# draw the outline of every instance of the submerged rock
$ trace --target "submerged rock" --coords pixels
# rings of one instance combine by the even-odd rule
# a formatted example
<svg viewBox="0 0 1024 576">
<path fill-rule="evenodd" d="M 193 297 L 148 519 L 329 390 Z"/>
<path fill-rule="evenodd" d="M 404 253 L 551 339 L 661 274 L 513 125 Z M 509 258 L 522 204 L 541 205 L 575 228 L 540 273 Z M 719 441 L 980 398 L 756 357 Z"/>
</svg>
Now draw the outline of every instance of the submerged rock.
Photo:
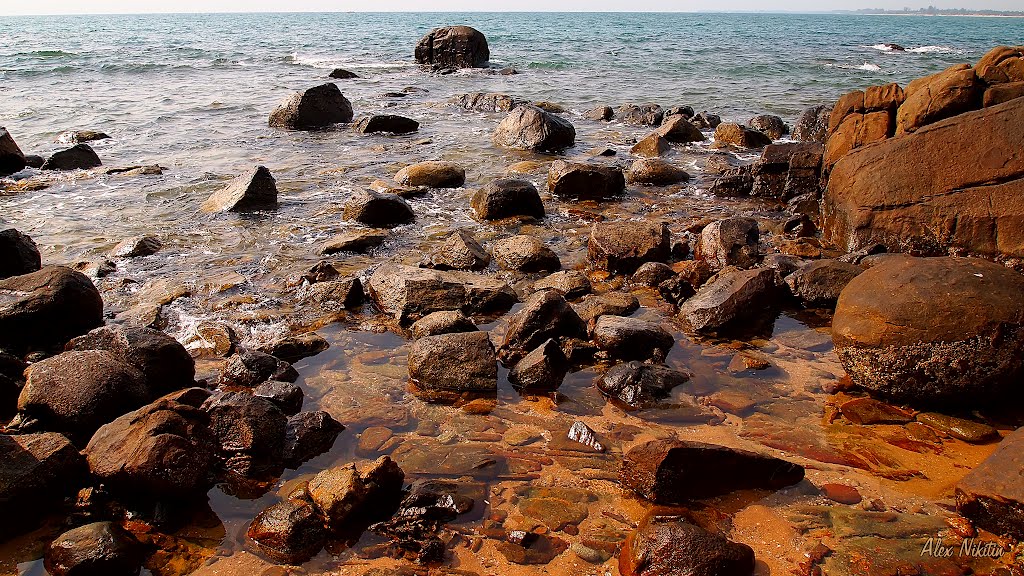
<svg viewBox="0 0 1024 576">
<path fill-rule="evenodd" d="M 352 121 L 353 113 L 351 104 L 334 83 L 327 83 L 294 94 L 287 99 L 272 112 L 269 118 L 269 126 L 298 130 L 313 130 L 325 128 L 338 123 L 348 123 Z"/>
<path fill-rule="evenodd" d="M 668 439 L 650 441 L 632 448 L 625 454 L 619 477 L 622 485 L 640 496 L 657 504 L 681 504 L 689 501 L 721 495 L 737 490 L 756 489 L 777 490 L 800 482 L 804 476 L 804 470 L 801 466 L 776 458 L 742 450 L 698 442 Z"/>
<path fill-rule="evenodd" d="M 401 468 L 387 456 L 381 456 L 360 474 L 354 464 L 326 469 L 318 474 L 309 482 L 308 493 L 314 505 L 330 527 L 351 529 L 355 525 L 367 525 L 374 520 L 389 514 L 400 499 L 405 475 Z"/>
<path fill-rule="evenodd" d="M 330 238 L 320 247 L 320 255 L 330 255 L 342 252 L 364 253 L 383 244 L 389 234 L 385 229 L 360 229 L 341 233 Z"/>
<path fill-rule="evenodd" d="M 520 216 L 524 216 L 542 219 L 545 215 L 544 205 L 536 188 L 529 181 L 520 179 L 497 179 L 490 182 L 476 192 L 472 198 L 471 205 L 477 217 L 482 220 L 496 220 Z"/>
<path fill-rule="evenodd" d="M 355 124 L 355 130 L 363 134 L 380 133 L 405 134 L 416 132 L 419 127 L 419 123 L 412 119 L 403 116 L 395 115 L 374 115 L 362 118 Z"/>
<path fill-rule="evenodd" d="M 573 146 L 575 142 L 575 129 L 568 120 L 532 105 L 522 105 L 515 108 L 499 123 L 492 138 L 495 145 L 507 148 L 550 152 L 559 151 Z"/>
<path fill-rule="evenodd" d="M 341 68 L 337 68 L 332 71 L 329 75 L 330 78 L 335 79 L 349 79 L 360 78 L 356 73 Z"/>
<path fill-rule="evenodd" d="M 497 358 L 487 332 L 476 332 L 451 333 L 424 337 L 415 341 L 410 349 L 408 366 L 410 379 L 417 388 L 416 394 L 427 400 L 444 400 L 466 394 L 494 394 L 497 389 Z"/>
<path fill-rule="evenodd" d="M 445 272 L 389 263 L 385 263 L 377 268 L 371 276 L 367 285 L 370 295 L 383 312 L 390 315 L 402 325 L 407 325 L 432 312 L 447 310 L 458 310 L 470 315 L 481 313 L 502 312 L 509 309 L 517 300 L 515 293 L 508 284 L 500 280 L 463 272 Z"/>
<path fill-rule="evenodd" d="M 277 191 L 276 182 L 269 170 L 264 166 L 258 166 L 235 179 L 225 187 L 212 195 L 202 204 L 201 209 L 205 212 L 218 212 L 222 211 L 241 212 L 260 210 L 269 210 L 277 207 Z"/>
<path fill-rule="evenodd" d="M 619 572 L 625 576 L 748 576 L 753 573 L 755 566 L 754 551 L 746 544 L 732 542 L 722 535 L 710 532 L 678 516 L 663 516 L 651 514 L 645 518 L 627 540 L 619 555 Z"/>
<path fill-rule="evenodd" d="M 669 396 L 672 389 L 686 383 L 690 377 L 687 373 L 660 365 L 645 364 L 637 361 L 632 361 L 627 363 L 616 365 L 597 380 L 597 387 L 604 394 L 633 409 L 640 409 L 653 407 Z"/>
<path fill-rule="evenodd" d="M 18 172 L 25 168 L 26 164 L 26 157 L 5 127 L 0 126 L 0 176 L 4 176 Z"/>
<path fill-rule="evenodd" d="M 22 233 L 15 229 L 12 228 L 0 231 L 0 280 L 14 276 L 18 276 L 31 273 L 41 269 L 41 258 L 36 243 L 27 235 Z"/>
<path fill-rule="evenodd" d="M 307 461 L 331 450 L 337 438 L 345 427 L 325 411 L 300 412 L 289 417 L 287 421 L 283 456 L 285 465 L 290 468 L 297 469 Z"/>
<path fill-rule="evenodd" d="M 305 501 L 292 499 L 277 503 L 260 512 L 249 526 L 246 537 L 253 542 L 257 551 L 276 561 L 291 564 L 300 564 L 309 560 L 322 549 L 327 540 L 328 532 L 324 525 L 324 520 L 312 504 Z"/>
<path fill-rule="evenodd" d="M 1024 467 L 1024 427 L 1005 437 L 992 455 L 971 471 L 956 485 L 955 495 L 958 512 L 975 523 L 978 527 L 998 535 L 1009 536 L 1019 540 L 1024 538 L 1024 477 L 1020 472 Z"/>
<path fill-rule="evenodd" d="M 452 26 L 433 29 L 418 41 L 414 52 L 416 63 L 430 65 L 436 68 L 474 68 L 486 67 L 490 55 L 486 37 L 480 31 L 468 26 Z"/>
<path fill-rule="evenodd" d="M 608 353 L 611 357 L 629 360 L 663 360 L 675 343 L 673 336 L 658 324 L 636 318 L 616 316 L 601 316 L 597 320 L 593 330 L 594 341 L 600 349 Z"/>
<path fill-rule="evenodd" d="M 49 544 L 45 553 L 44 564 L 48 573 L 52 576 L 90 576 L 103 574 L 113 576 L 131 576 L 140 573 L 145 555 L 143 547 L 135 537 L 118 525 L 108 521 L 88 524 L 68 531 L 62 534 Z"/>
<path fill-rule="evenodd" d="M 345 219 L 376 227 L 392 227 L 414 220 L 415 216 L 411 206 L 401 197 L 391 194 L 384 194 L 368 190 L 362 190 L 352 194 L 345 206 L 343 214 Z"/>
<path fill-rule="evenodd" d="M 599 200 L 619 196 L 625 192 L 625 176 L 620 168 L 595 164 L 571 162 L 557 160 L 550 166 L 547 183 L 551 193 L 557 196 L 572 200 Z"/>
<path fill-rule="evenodd" d="M 126 239 L 117 244 L 111 251 L 110 256 L 116 258 L 131 258 L 147 256 L 154 254 L 164 246 L 157 236 L 153 235 L 143 235 Z"/>
<path fill-rule="evenodd" d="M 639 221 L 627 222 L 598 222 L 592 226 L 588 242 L 588 257 L 595 267 L 617 274 L 631 274 L 644 262 L 664 262 L 670 257 L 670 241 L 669 230 L 665 224 Z"/>
<path fill-rule="evenodd" d="M 679 306 L 678 316 L 694 331 L 715 331 L 731 328 L 736 328 L 739 321 L 757 319 L 769 312 L 775 303 L 776 291 L 776 276 L 773 270 L 764 268 L 741 270 L 730 267 L 723 270 L 693 295 Z"/>
<path fill-rule="evenodd" d="M 81 169 L 86 170 L 101 166 L 102 164 L 98 156 L 92 148 L 85 143 L 76 145 L 71 148 L 56 152 L 49 157 L 40 168 L 42 170 L 56 170 L 61 171 Z"/>
<path fill-rule="evenodd" d="M 492 245 L 492 254 L 496 262 L 504 269 L 527 273 L 555 271 L 561 269 L 561 263 L 554 251 L 532 236 L 522 235 L 517 235 L 497 241 Z"/>
<path fill-rule="evenodd" d="M 442 161 L 426 161 L 413 164 L 401 169 L 394 177 L 395 181 L 405 186 L 424 186 L 432 188 L 457 188 L 464 185 L 466 174 L 465 169 L 455 163 Z"/>
<path fill-rule="evenodd" d="M 613 119 L 615 115 L 615 111 L 612 107 L 604 105 L 596 107 L 586 112 L 584 115 L 585 119 L 596 121 L 609 121 Z"/>
</svg>

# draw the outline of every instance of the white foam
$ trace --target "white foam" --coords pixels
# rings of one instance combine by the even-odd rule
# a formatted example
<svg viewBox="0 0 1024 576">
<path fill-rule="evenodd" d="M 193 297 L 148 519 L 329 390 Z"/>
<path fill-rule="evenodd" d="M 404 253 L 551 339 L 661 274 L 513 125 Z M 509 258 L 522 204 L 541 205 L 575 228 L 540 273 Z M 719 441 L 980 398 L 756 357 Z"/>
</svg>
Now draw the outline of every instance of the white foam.
<svg viewBox="0 0 1024 576">
<path fill-rule="evenodd" d="M 881 72 L 881 67 L 875 64 L 868 62 L 864 62 L 863 64 L 857 65 L 835 64 L 825 64 L 826 67 L 833 67 L 841 69 L 856 70 L 875 72 Z"/>
<path fill-rule="evenodd" d="M 908 49 L 907 52 L 920 53 L 954 54 L 964 54 L 963 50 L 951 47 L 945 46 L 930 45 L 916 48 Z"/>
</svg>

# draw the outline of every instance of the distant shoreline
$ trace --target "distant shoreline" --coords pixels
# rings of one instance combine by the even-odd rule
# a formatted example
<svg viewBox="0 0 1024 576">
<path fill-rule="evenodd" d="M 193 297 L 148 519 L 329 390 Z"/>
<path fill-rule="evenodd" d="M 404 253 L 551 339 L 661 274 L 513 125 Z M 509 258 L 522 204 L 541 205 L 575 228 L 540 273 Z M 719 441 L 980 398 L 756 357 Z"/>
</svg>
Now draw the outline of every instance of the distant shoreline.
<svg viewBox="0 0 1024 576">
<path fill-rule="evenodd" d="M 406 11 L 384 10 L 311 10 L 309 11 L 217 11 L 195 12 L 114 12 L 28 13 L 0 13 L 0 18 L 30 17 L 103 16 L 217 15 L 276 14 L 514 14 L 518 13 L 527 14 L 699 14 L 740 15 L 799 15 L 880 16 L 950 17 L 991 18 L 1024 18 L 1024 14 L 989 14 L 975 13 L 953 14 L 902 12 L 887 13 L 879 12 L 862 12 L 846 10 L 818 11 L 692 11 L 685 10 L 669 11 L 600 11 L 586 10 L 564 11 L 509 10 L 503 11 Z"/>
</svg>

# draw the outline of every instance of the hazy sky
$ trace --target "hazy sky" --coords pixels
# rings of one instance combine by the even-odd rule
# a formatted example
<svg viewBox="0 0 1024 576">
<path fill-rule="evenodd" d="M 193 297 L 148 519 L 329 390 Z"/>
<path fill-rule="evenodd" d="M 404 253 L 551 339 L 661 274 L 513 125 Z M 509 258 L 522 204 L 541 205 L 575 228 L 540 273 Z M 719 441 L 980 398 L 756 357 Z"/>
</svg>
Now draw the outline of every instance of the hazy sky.
<svg viewBox="0 0 1024 576">
<path fill-rule="evenodd" d="M 170 2 L 140 2 L 136 0 L 34 0 L 27 2 L 12 0 L 0 0 L 0 15 L 29 14 L 130 13 L 149 12 L 224 12 L 289 11 L 480 11 L 482 4 L 477 0 L 374 0 L 370 2 L 358 2 L 350 0 L 292 0 L 283 4 L 278 0 L 178 0 Z M 720 0 L 636 0 L 624 3 L 620 0 L 519 0 L 514 6 L 486 4 L 484 8 L 523 11 L 610 11 L 627 9 L 633 11 L 825 11 L 829 10 L 885 7 L 891 9 L 907 6 L 915 9 L 923 6 L 934 5 L 940 8 L 954 8 L 965 7 L 975 9 L 1021 10 L 1024 5 L 1020 0 L 734 0 L 724 2 Z"/>
</svg>

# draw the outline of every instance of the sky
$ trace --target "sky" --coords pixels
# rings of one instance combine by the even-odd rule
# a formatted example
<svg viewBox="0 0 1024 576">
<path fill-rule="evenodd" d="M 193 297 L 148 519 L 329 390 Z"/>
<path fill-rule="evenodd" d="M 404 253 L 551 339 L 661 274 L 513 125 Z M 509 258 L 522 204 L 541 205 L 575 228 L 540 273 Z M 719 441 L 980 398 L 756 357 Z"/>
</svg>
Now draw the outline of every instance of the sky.
<svg viewBox="0 0 1024 576">
<path fill-rule="evenodd" d="M 170 2 L 140 2 L 136 0 L 35 0 L 28 2 L 19 2 L 15 0 L 0 0 L 0 15 L 37 14 L 112 14 L 155 12 L 254 12 L 297 11 L 329 12 L 336 11 L 480 11 L 482 7 L 494 10 L 494 4 L 482 4 L 477 0 L 376 0 L 370 3 L 351 0 L 293 0 L 283 4 L 278 0 L 178 0 Z M 1019 0 L 733 0 L 725 2 L 721 0 L 634 0 L 625 5 L 631 11 L 767 11 L 812 12 L 880 7 L 890 9 L 908 7 L 915 9 L 930 5 L 942 8 L 961 8 L 1003 10 L 1023 10 L 1024 4 Z M 622 11 L 625 4 L 620 0 L 518 0 L 514 6 L 502 5 L 501 10 L 530 11 Z"/>
</svg>

